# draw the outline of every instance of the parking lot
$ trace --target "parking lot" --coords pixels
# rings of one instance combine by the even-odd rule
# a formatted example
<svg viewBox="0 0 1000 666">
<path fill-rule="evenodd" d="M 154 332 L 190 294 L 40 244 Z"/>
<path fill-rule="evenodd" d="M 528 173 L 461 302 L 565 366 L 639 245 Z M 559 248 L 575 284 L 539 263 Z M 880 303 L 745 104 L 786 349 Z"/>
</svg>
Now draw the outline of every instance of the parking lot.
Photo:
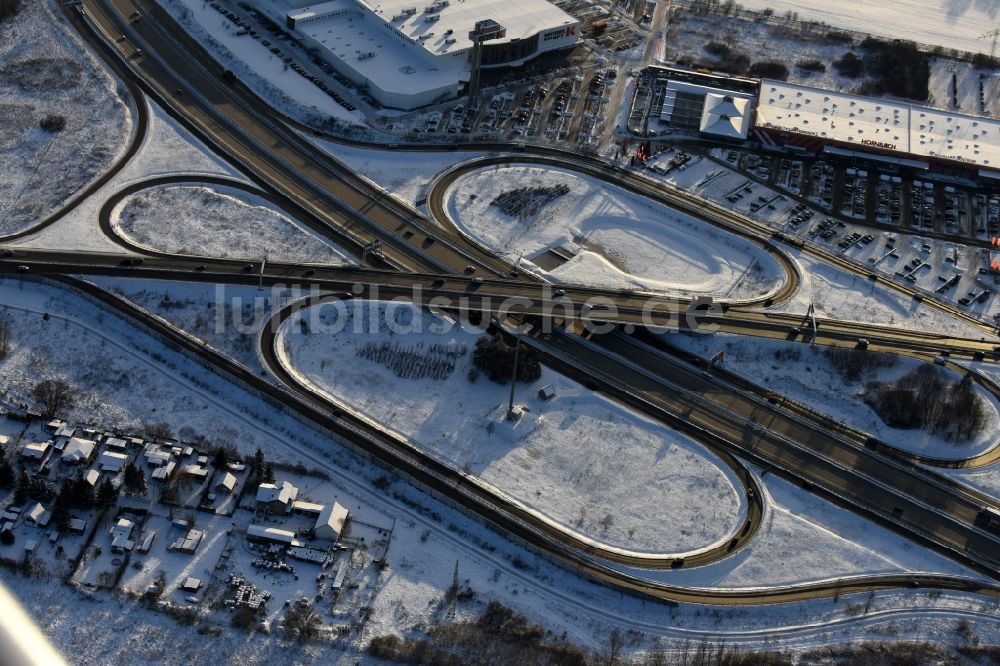
<svg viewBox="0 0 1000 666">
<path fill-rule="evenodd" d="M 879 227 L 892 227 L 902 232 L 927 234 L 961 241 L 972 239 L 987 240 L 1000 234 L 1000 188 L 985 182 L 978 187 L 934 179 L 922 171 L 874 163 L 862 165 L 839 160 L 835 157 L 764 154 L 735 149 L 727 152 L 727 161 L 741 171 L 782 191 L 797 197 L 833 216 Z"/>
</svg>

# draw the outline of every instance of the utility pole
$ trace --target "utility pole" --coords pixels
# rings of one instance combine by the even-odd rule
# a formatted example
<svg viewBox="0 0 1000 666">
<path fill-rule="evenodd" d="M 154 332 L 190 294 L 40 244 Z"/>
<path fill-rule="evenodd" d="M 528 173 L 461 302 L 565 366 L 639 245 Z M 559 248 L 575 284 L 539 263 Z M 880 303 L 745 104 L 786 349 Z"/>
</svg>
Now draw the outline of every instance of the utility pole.
<svg viewBox="0 0 1000 666">
<path fill-rule="evenodd" d="M 1000 29 L 995 29 L 979 36 L 979 39 L 983 39 L 992 38 L 990 56 L 990 61 L 993 62 L 995 57 L 998 40 L 1000 36 Z"/>
<path fill-rule="evenodd" d="M 514 409 L 514 395 L 517 378 L 519 358 L 520 343 L 520 339 L 516 338 L 515 351 L 511 382 L 508 407 L 507 418 L 509 421 L 513 421 L 517 419 L 517 415 Z"/>
<path fill-rule="evenodd" d="M 807 316 L 811 318 L 812 332 L 813 333 L 811 342 L 811 346 L 815 347 L 816 343 L 816 339 L 818 334 L 817 328 L 817 324 L 814 304 L 810 302 L 807 312 Z"/>
<path fill-rule="evenodd" d="M 259 277 L 258 292 L 263 291 L 263 280 L 266 264 L 267 258 L 267 254 L 265 251 L 260 268 Z"/>
</svg>

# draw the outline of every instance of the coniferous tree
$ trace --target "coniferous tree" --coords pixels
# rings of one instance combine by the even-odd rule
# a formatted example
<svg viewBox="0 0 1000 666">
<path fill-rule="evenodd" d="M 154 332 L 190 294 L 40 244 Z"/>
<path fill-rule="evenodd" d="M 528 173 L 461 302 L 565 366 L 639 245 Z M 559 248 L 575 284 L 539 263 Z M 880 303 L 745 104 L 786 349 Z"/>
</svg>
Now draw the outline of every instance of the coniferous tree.
<svg viewBox="0 0 1000 666">
<path fill-rule="evenodd" d="M 113 505 L 117 499 L 118 493 L 111 483 L 109 479 L 104 479 L 98 488 L 96 495 L 96 504 L 103 507 L 107 507 Z"/>
</svg>

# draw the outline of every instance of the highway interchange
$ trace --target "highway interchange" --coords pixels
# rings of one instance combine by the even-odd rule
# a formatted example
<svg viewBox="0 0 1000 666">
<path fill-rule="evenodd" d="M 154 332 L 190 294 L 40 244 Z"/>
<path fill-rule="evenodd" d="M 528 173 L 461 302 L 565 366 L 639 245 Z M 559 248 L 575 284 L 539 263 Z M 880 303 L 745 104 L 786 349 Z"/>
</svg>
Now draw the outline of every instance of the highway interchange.
<svg viewBox="0 0 1000 666">
<path fill-rule="evenodd" d="M 969 461 L 945 461 L 907 454 L 727 372 L 712 370 L 643 334 L 636 325 L 652 320 L 656 325 L 702 327 L 741 334 L 851 347 L 864 337 L 870 350 L 907 354 L 921 359 L 980 360 L 998 356 L 996 330 L 943 302 L 924 301 L 981 329 L 981 337 L 972 339 L 842 321 L 820 320 L 814 336 L 800 316 L 762 310 L 794 295 L 799 283 L 798 268 L 771 230 L 723 208 L 653 184 L 634 173 L 562 151 L 528 147 L 523 154 L 478 158 L 441 174 L 428 193 L 429 219 L 330 157 L 302 135 L 305 129 L 267 107 L 241 84 L 226 83 L 222 71 L 154 2 L 88 0 L 65 11 L 71 22 L 126 83 L 138 114 L 136 136 L 117 169 L 133 156 L 147 125 L 142 95 L 150 95 L 207 144 L 249 174 L 266 197 L 312 229 L 358 255 L 375 240 L 382 246 L 368 268 L 235 261 L 171 255 L 134 246 L 112 228 L 110 212 L 125 196 L 160 184 L 184 182 L 244 187 L 226 179 L 178 176 L 135 183 L 106 200 L 99 215 L 100 229 L 123 249 L 123 255 L 13 248 L 0 259 L 0 272 L 45 276 L 98 301 L 284 409 L 292 409 L 370 458 L 402 473 L 427 490 L 544 555 L 602 583 L 661 599 L 721 604 L 760 604 L 830 596 L 856 591 L 920 586 L 1000 595 L 1000 586 L 957 577 L 921 575 L 869 576 L 756 590 L 696 589 L 658 583 L 618 569 L 614 564 L 654 569 L 695 566 L 727 557 L 751 541 L 760 525 L 762 493 L 744 459 L 786 478 L 996 580 L 1000 571 L 1000 532 L 983 527 L 984 507 L 1000 508 L 1000 503 L 928 468 L 986 465 L 1000 458 L 1000 443 Z M 650 555 L 603 547 L 550 523 L 480 480 L 424 453 L 417 447 L 299 383 L 275 354 L 275 334 L 283 321 L 316 300 L 373 296 L 408 298 L 451 313 L 483 312 L 503 333 L 533 346 L 550 366 L 695 438 L 735 471 L 746 491 L 748 511 L 730 540 L 695 553 Z M 754 300 L 720 303 L 572 286 L 555 289 L 466 239 L 452 225 L 442 204 L 446 184 L 475 168 L 513 162 L 556 166 L 593 176 L 687 212 L 761 246 L 785 268 L 786 280 L 776 293 Z M 73 276 L 106 275 L 178 281 L 313 288 L 321 292 L 287 304 L 262 331 L 259 350 L 277 386 L 125 300 Z M 37 227 L 2 240 L 14 240 L 48 226 L 113 177 L 116 168 Z M 997 395 L 1000 388 L 979 374 L 975 379 Z M 823 255 L 844 270 L 860 271 L 843 260 Z M 889 287 L 913 295 L 904 284 Z M 605 306 L 589 307 L 599 297 Z"/>
</svg>

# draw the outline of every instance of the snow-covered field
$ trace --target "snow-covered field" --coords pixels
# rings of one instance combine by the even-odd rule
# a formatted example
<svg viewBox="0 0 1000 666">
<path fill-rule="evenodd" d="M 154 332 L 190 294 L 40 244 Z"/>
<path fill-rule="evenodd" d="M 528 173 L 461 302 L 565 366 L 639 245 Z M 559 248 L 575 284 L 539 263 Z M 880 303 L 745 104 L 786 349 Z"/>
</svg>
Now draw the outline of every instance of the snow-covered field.
<svg viewBox="0 0 1000 666">
<path fill-rule="evenodd" d="M 726 42 L 734 52 L 746 55 L 751 62 L 776 61 L 785 64 L 789 71 L 788 81 L 840 91 L 853 91 L 868 79 L 843 77 L 830 64 L 851 48 L 850 44 L 830 42 L 818 38 L 816 33 L 798 29 L 794 26 L 775 25 L 713 14 L 701 14 L 694 12 L 680 12 L 667 31 L 666 54 L 669 62 L 686 59 L 711 65 L 719 61 L 704 49 L 711 42 Z M 825 65 L 825 71 L 810 71 L 794 66 L 798 62 L 820 61 Z"/>
<path fill-rule="evenodd" d="M 977 69 L 970 63 L 941 58 L 932 58 L 929 81 L 929 104 L 933 106 L 975 115 L 989 115 L 993 117 L 1000 115 L 1000 71 Z M 980 99 L 980 83 L 983 87 L 983 95 Z"/>
<path fill-rule="evenodd" d="M 1000 405 L 988 391 L 977 385 L 977 392 L 989 406 L 989 423 L 985 430 L 972 440 L 950 441 L 941 434 L 931 434 L 919 429 L 904 429 L 889 427 L 863 400 L 862 395 L 867 382 L 893 382 L 925 363 L 903 355 L 894 358 L 894 365 L 872 369 L 853 380 L 845 378 L 831 362 L 826 349 L 784 340 L 757 339 L 720 333 L 706 336 L 670 335 L 667 342 L 709 359 L 721 350 L 725 352 L 724 367 L 831 417 L 835 420 L 910 452 L 942 458 L 967 458 L 993 447 L 1000 439 Z M 939 368 L 950 383 L 960 381 L 961 377 L 956 372 Z"/>
<path fill-rule="evenodd" d="M 641 417 L 546 368 L 538 381 L 517 387 L 517 402 L 531 409 L 514 425 L 505 420 L 507 386 L 482 377 L 470 382 L 471 357 L 478 335 L 456 327 L 445 335 L 430 331 L 434 317 L 411 306 L 356 301 L 341 311 L 330 305 L 308 309 L 283 324 L 277 345 L 286 366 L 316 390 L 400 433 L 422 447 L 481 478 L 543 514 L 599 542 L 639 552 L 674 553 L 703 548 L 728 537 L 738 526 L 743 506 L 733 472 L 691 439 Z M 383 363 L 360 356 L 365 346 L 385 344 L 452 366 L 445 377 L 402 378 Z M 548 402 L 536 396 L 538 389 L 550 384 L 558 395 Z M 423 332 L 411 333 L 399 330 L 412 324 Z M 362 325 L 373 319 L 378 327 Z M 435 361 L 420 361 L 427 368 Z"/>
<path fill-rule="evenodd" d="M 818 317 L 882 324 L 914 330 L 932 331 L 976 339 L 984 335 L 983 330 L 927 305 L 863 277 L 848 273 L 795 249 L 787 249 L 801 267 L 802 278 L 799 289 L 789 301 L 774 307 L 773 311 L 800 313 L 805 314 L 810 303 L 814 305 Z"/>
<path fill-rule="evenodd" d="M 257 352 L 257 333 L 274 309 L 293 297 L 289 292 L 270 288 L 261 293 L 254 287 L 181 282 L 168 282 L 91 276 L 90 281 L 133 302 L 199 339 L 205 344 L 258 372 L 264 369 Z"/>
<path fill-rule="evenodd" d="M 794 584 L 809 581 L 845 578 L 863 573 L 938 572 L 969 576 L 969 571 L 844 509 L 833 506 L 785 479 L 756 470 L 766 491 L 767 507 L 757 534 L 747 547 L 730 557 L 707 566 L 664 573 L 660 578 L 672 583 L 715 588 L 732 588 Z M 648 577 L 657 573 L 641 572 Z"/>
<path fill-rule="evenodd" d="M 240 172 L 221 159 L 211 154 L 205 146 L 155 104 L 147 101 L 149 122 L 145 139 L 137 152 L 115 177 L 55 223 L 38 233 L 24 238 L 15 243 L 32 247 L 113 252 L 122 252 L 122 247 L 104 236 L 99 227 L 98 214 L 108 197 L 126 185 L 152 177 L 181 174 L 223 176 L 247 182 Z"/>
<path fill-rule="evenodd" d="M 213 257 L 259 259 L 266 254 L 270 260 L 309 263 L 341 264 L 348 263 L 347 256 L 330 242 L 295 222 L 264 199 L 233 189 L 188 185 L 171 185 L 158 187 L 137 193 L 124 200 L 113 213 L 112 222 L 124 236 L 138 245 L 164 252 Z"/>
<path fill-rule="evenodd" d="M 989 52 L 988 43 L 979 39 L 980 35 L 993 28 L 1000 17 L 1000 5 L 994 0 L 856 0 L 844 3 L 832 3 L 825 0 L 742 0 L 741 5 L 751 10 L 773 9 L 776 16 L 783 16 L 789 11 L 797 13 L 799 19 L 825 22 L 829 25 L 892 38 L 908 40 L 971 52 Z"/>
<path fill-rule="evenodd" d="M 346 164 L 384 189 L 413 206 L 427 194 L 427 187 L 437 174 L 460 162 L 476 157 L 498 154 L 466 151 L 442 152 L 424 151 L 379 150 L 353 147 L 330 141 L 309 137 L 313 142 L 338 160 Z"/>
<path fill-rule="evenodd" d="M 0 291 L 0 302 L 51 312 L 48 323 L 38 314 L 9 309 L 6 314 L 31 335 L 17 344 L 60 345 L 66 352 L 54 357 L 61 373 L 75 380 L 90 369 L 86 379 L 115 405 L 127 406 L 137 416 L 179 425 L 198 419 L 198 429 L 211 438 L 226 437 L 246 452 L 261 444 L 270 458 L 325 468 L 334 478 L 308 490 L 311 497 L 335 496 L 363 520 L 382 525 L 386 515 L 396 518 L 387 569 L 370 601 L 371 617 L 338 644 L 292 642 L 276 636 L 248 635 L 208 617 L 200 622 L 221 626 L 221 636 L 204 635 L 128 599 L 99 593 L 88 597 L 47 578 L 28 580 L 5 573 L 4 578 L 59 649 L 77 664 L 198 664 L 225 661 L 249 664 L 374 664 L 357 650 L 375 635 L 416 631 L 442 622 L 442 598 L 458 561 L 460 579 L 477 592 L 475 600 L 458 604 L 458 619 L 474 617 L 495 599 L 576 644 L 600 650 L 611 628 L 632 632 L 627 651 L 719 641 L 750 647 L 802 647 L 875 638 L 953 640 L 956 621 L 968 619 L 973 633 L 989 643 L 1000 639 L 995 607 L 980 597 L 923 590 L 906 590 L 771 607 L 714 608 L 684 604 L 673 609 L 589 583 L 529 553 L 453 509 L 439 504 L 403 481 L 394 480 L 388 492 L 376 491 L 370 481 L 384 472 L 351 456 L 300 422 L 265 409 L 249 397 L 109 315 L 57 289 L 13 282 Z M 673 582 L 731 587 L 846 576 L 875 571 L 932 571 L 962 573 L 958 567 L 768 474 L 763 480 L 769 508 L 760 535 L 736 556 L 701 569 L 662 573 Z M 179 303 L 188 286 L 164 284 L 162 290 Z M 182 320 L 181 309 L 206 310 L 193 300 L 182 308 L 161 307 Z M 3 370 L 6 389 L 24 375 Z M 156 301 L 157 283 L 144 283 L 150 304 Z M 131 387 L 118 386 L 121 372 L 136 377 Z M 648 489 L 637 482 L 631 492 L 646 493 Z M 516 556 L 528 567 L 511 565 Z M 152 365 L 166 370 L 154 376 Z M 154 393 L 144 387 L 159 382 Z M 857 609 L 870 602 L 867 614 Z"/>
<path fill-rule="evenodd" d="M 632 288 L 734 299 L 757 297 L 777 290 L 784 278 L 780 266 L 763 250 L 735 236 L 646 199 L 562 169 L 519 166 L 480 169 L 457 179 L 445 194 L 450 217 L 462 231 L 480 243 L 513 261 L 528 260 L 554 281 L 620 288 Z M 519 188 L 563 187 L 569 191 L 523 219 L 502 210 L 495 203 L 498 197 Z M 558 265 L 545 264 L 554 249 L 571 258 Z"/>
<path fill-rule="evenodd" d="M 258 446 L 269 447 L 281 444 L 281 435 L 264 436 L 260 428 L 251 426 L 245 413 L 253 413 L 267 424 L 267 406 L 246 394 L 234 395 L 225 382 L 179 354 L 162 347 L 137 330 L 85 300 L 55 287 L 4 279 L 0 283 L 0 312 L 10 322 L 12 346 L 10 353 L 0 361 L 3 391 L 16 400 L 27 401 L 32 386 L 41 379 L 63 377 L 80 390 L 76 405 L 67 416 L 71 420 L 139 432 L 145 422 L 167 422 L 174 433 L 191 440 L 200 434 L 215 442 L 228 442 L 249 454 Z"/>
<path fill-rule="evenodd" d="M 0 172 L 0 234 L 15 233 L 38 223 L 110 167 L 126 146 L 132 130 L 131 113 L 117 92 L 117 84 L 102 68 L 46 0 L 25 0 L 19 15 L 0 23 L 0 157 L 4 165 Z M 48 116 L 62 116 L 66 125 L 61 131 L 45 131 L 39 123 Z"/>
<path fill-rule="evenodd" d="M 767 492 L 768 509 L 758 535 L 737 556 L 697 569 L 672 572 L 667 581 L 709 586 L 748 586 L 783 583 L 880 571 L 918 570 L 923 571 L 961 571 L 955 566 L 845 510 L 835 508 L 805 491 L 765 474 L 760 480 Z M 224 288 L 225 298 L 217 298 L 213 286 L 106 278 L 101 281 L 158 315 L 172 322 L 257 371 L 263 367 L 257 358 L 253 338 L 231 325 L 234 306 L 248 314 L 248 306 L 261 296 L 252 288 Z M 264 292 L 261 319 L 287 295 Z M 783 563 L 781 567 L 768 566 L 777 559 Z M 217 318 L 227 323 L 219 328 L 215 324 Z M 215 308 L 222 302 L 221 315 Z"/>
</svg>

